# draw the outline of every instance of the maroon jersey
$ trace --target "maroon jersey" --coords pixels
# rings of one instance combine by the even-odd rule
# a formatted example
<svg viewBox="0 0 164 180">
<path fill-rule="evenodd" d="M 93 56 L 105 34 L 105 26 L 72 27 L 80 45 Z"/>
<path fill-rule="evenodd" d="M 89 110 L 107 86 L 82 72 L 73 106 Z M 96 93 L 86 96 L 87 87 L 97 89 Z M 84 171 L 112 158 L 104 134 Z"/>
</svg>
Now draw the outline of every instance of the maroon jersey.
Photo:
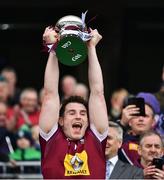
<svg viewBox="0 0 164 180">
<path fill-rule="evenodd" d="M 75 141 L 69 140 L 64 134 L 60 127 L 52 136 L 47 142 L 40 135 L 40 142 L 42 154 L 41 166 L 42 172 L 44 179 L 60 178 L 60 179 L 64 178 L 69 179 L 105 179 L 105 151 L 106 139 L 101 142 L 100 141 L 89 128 L 87 130 L 83 139 Z"/>
</svg>

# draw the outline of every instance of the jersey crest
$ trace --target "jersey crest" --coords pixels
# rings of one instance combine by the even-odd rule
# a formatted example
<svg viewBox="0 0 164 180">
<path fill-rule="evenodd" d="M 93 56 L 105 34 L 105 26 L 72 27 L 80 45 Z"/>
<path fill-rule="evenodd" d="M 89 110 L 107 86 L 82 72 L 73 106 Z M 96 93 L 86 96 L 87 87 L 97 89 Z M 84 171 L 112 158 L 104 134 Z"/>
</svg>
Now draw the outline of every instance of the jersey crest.
<svg viewBox="0 0 164 180">
<path fill-rule="evenodd" d="M 82 176 L 86 175 L 90 175 L 90 172 L 88 166 L 88 158 L 87 154 L 85 150 L 84 150 L 80 153 L 75 153 L 75 155 L 67 154 L 66 155 L 64 161 L 65 172 L 65 176 L 71 176 L 84 175 Z"/>
</svg>

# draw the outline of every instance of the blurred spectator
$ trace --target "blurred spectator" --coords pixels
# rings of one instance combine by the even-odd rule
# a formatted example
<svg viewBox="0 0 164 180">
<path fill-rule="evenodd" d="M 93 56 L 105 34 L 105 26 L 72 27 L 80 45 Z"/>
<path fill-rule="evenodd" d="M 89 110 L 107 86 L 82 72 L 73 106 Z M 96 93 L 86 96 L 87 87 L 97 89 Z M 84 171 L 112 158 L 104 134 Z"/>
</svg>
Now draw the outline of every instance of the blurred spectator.
<svg viewBox="0 0 164 180">
<path fill-rule="evenodd" d="M 147 131 L 153 129 L 156 121 L 155 120 L 155 115 L 159 113 L 160 111 L 160 106 L 158 101 L 154 95 L 150 93 L 140 92 L 142 93 L 138 93 L 136 97 L 140 97 L 144 98 L 145 102 L 145 116 L 143 116 L 139 115 L 139 116 L 133 114 L 136 114 L 138 110 L 134 105 L 129 105 L 124 108 L 122 112 L 122 117 L 120 122 L 123 126 L 127 124 L 130 126 L 130 130 L 126 133 L 125 134 L 122 146 L 120 150 L 119 151 L 119 155 L 120 159 L 133 165 L 137 165 L 138 164 L 138 160 L 137 159 L 139 158 L 138 151 L 138 147 L 139 139 L 140 135 L 141 135 Z"/>
<path fill-rule="evenodd" d="M 6 78 L 0 75 L 0 102 L 3 102 L 8 103 L 9 91 L 9 84 Z"/>
<path fill-rule="evenodd" d="M 160 104 L 160 113 L 159 117 L 156 122 L 155 128 L 156 132 L 158 132 L 161 136 L 164 141 L 164 67 L 163 65 L 162 71 L 162 75 L 161 77 L 162 81 L 160 86 L 159 91 L 158 91 L 155 93 L 154 94 L 158 100 Z"/>
<path fill-rule="evenodd" d="M 164 114 L 160 114 L 160 115 L 157 121 L 156 122 L 155 128 L 154 128 L 156 132 L 158 132 L 162 138 L 164 142 Z"/>
<path fill-rule="evenodd" d="M 15 133 L 13 131 L 12 123 L 8 121 L 7 114 L 7 106 L 4 102 L 0 102 L 0 161 L 7 162 L 11 161 L 10 160 L 9 156 L 7 155 L 11 152 L 13 152 L 16 147 L 16 140 L 14 139 L 14 135 Z"/>
<path fill-rule="evenodd" d="M 159 170 L 161 169 L 155 167 L 155 165 L 153 165 L 153 159 L 156 158 L 161 158 L 163 154 L 163 143 L 161 138 L 159 134 L 153 131 L 149 131 L 149 132 L 144 133 L 140 138 L 138 150 L 138 152 L 140 156 L 139 163 L 140 161 L 140 168 L 141 166 L 144 170 L 144 173 L 145 179 L 159 179 L 163 180 L 164 178 L 164 163 L 163 166 L 163 170 Z"/>
<path fill-rule="evenodd" d="M 106 146 L 106 150 L 105 152 L 107 161 L 106 166 L 106 179 L 143 179 L 143 170 L 137 167 L 131 165 L 127 163 L 125 163 L 118 159 L 118 149 L 121 147 L 123 138 L 123 132 L 122 128 L 116 123 L 111 121 L 109 123 L 109 128 L 107 141 Z M 108 163 L 110 163 L 109 168 L 108 170 Z M 109 173 L 109 177 L 108 175 Z"/>
<path fill-rule="evenodd" d="M 89 94 L 88 90 L 89 91 L 87 86 L 83 83 L 77 83 L 74 90 L 73 95 L 76 96 L 80 96 L 84 98 L 86 100 L 88 100 L 88 92 Z"/>
<path fill-rule="evenodd" d="M 153 125 L 155 126 L 156 116 L 156 115 L 159 116 L 160 110 L 160 105 L 158 101 L 154 95 L 150 93 L 146 92 L 147 93 L 143 92 L 141 92 L 136 95 L 137 98 L 143 98 L 145 102 L 145 110 L 147 109 L 146 107 L 152 108 L 151 109 L 153 112 L 153 119 L 155 120 Z M 139 111 L 139 109 L 134 105 L 127 105 L 125 101 L 124 107 L 122 111 L 121 119 L 117 121 L 124 129 L 125 130 L 127 129 L 123 127 L 125 127 L 129 125 L 129 121 L 135 117 L 134 114 L 138 113 Z M 127 100 L 128 102 L 128 99 Z"/>
<path fill-rule="evenodd" d="M 30 131 L 28 132 L 29 131 L 24 131 L 20 130 L 16 135 L 16 140 L 17 146 L 16 150 L 12 153 L 10 153 L 10 157 L 15 160 L 19 161 L 30 160 L 40 160 L 40 151 L 36 150 L 33 146 L 33 139 Z"/>
<path fill-rule="evenodd" d="M 4 67 L 6 68 L 2 69 L 1 74 L 4 78 L 5 77 L 8 82 L 9 92 L 8 104 L 11 106 L 12 106 L 19 103 L 20 90 L 16 85 L 17 85 L 17 75 L 15 69 L 12 67 Z"/>
<path fill-rule="evenodd" d="M 12 121 L 15 121 L 15 125 L 16 129 L 18 129 L 25 125 L 28 125 L 30 127 L 34 125 L 37 125 L 38 123 L 39 116 L 40 112 L 38 109 L 38 96 L 37 91 L 33 88 L 25 88 L 21 93 L 20 97 L 20 101 L 19 106 L 15 106 L 10 114 L 10 118 L 14 120 Z"/>
<path fill-rule="evenodd" d="M 65 99 L 71 96 L 72 94 L 73 96 L 74 89 L 76 84 L 76 80 L 73 76 L 69 75 L 65 75 L 61 80 L 61 90 L 63 94 L 62 95 L 61 100 Z"/>
<path fill-rule="evenodd" d="M 123 88 L 122 88 L 115 90 L 112 94 L 110 102 L 109 117 L 109 118 L 111 121 L 115 121 L 119 119 L 120 118 L 123 106 L 124 99 L 125 99 L 129 94 L 127 90 Z"/>
<path fill-rule="evenodd" d="M 10 158 L 16 161 L 29 161 L 40 160 L 41 158 L 41 154 L 40 150 L 35 149 L 33 146 L 33 140 L 30 132 L 26 131 L 24 131 L 20 130 L 16 135 L 16 139 L 17 147 L 15 151 L 9 154 Z M 38 168 L 30 166 L 29 167 L 25 167 L 24 172 L 27 173 L 35 173 L 39 172 Z M 19 168 L 15 168 L 11 170 L 18 172 L 20 171 Z"/>
</svg>

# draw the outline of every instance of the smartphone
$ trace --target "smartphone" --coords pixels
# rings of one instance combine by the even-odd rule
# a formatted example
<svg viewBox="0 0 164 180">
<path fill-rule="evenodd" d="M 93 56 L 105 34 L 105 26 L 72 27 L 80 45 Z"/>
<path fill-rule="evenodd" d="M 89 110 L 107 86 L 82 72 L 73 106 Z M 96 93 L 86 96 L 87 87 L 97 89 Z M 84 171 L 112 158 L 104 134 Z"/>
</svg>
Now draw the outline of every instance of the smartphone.
<svg viewBox="0 0 164 180">
<path fill-rule="evenodd" d="M 133 114 L 135 116 L 145 116 L 145 103 L 144 98 L 137 97 L 139 98 L 135 97 L 131 97 L 133 98 L 129 98 L 127 102 L 127 105 L 136 105 L 137 108 L 138 106 L 139 110 L 140 108 L 139 113 Z"/>
<path fill-rule="evenodd" d="M 161 158 L 154 158 L 152 162 L 152 165 L 155 165 L 155 167 L 162 170 L 162 168 L 164 164 L 164 160 Z"/>
</svg>

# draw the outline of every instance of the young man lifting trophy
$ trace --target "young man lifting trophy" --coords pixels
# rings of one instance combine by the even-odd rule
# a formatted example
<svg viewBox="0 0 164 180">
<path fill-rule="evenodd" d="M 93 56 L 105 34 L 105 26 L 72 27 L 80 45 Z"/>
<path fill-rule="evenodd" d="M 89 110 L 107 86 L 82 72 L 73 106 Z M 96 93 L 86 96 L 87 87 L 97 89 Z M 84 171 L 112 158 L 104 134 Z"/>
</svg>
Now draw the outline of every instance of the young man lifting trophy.
<svg viewBox="0 0 164 180">
<path fill-rule="evenodd" d="M 105 154 L 105 150 L 108 131 L 108 117 L 106 104 L 104 96 L 104 88 L 102 72 L 98 59 L 96 51 L 96 47 L 102 37 L 96 29 L 90 29 L 90 33 L 87 32 L 81 21 L 77 18 L 70 16 L 59 20 L 55 28 L 49 27 L 46 28 L 43 35 L 43 39 L 50 49 L 48 59 L 45 70 L 44 81 L 44 96 L 39 119 L 41 155 L 42 155 L 41 162 L 41 170 L 44 179 L 105 179 L 106 163 Z M 71 96 L 65 99 L 61 103 L 59 95 L 59 82 L 60 70 L 58 60 L 64 64 L 72 66 L 79 64 L 85 59 L 86 55 L 88 60 L 88 78 L 90 94 L 87 101 L 80 96 Z M 90 38 L 88 41 L 86 37 Z"/>
</svg>

